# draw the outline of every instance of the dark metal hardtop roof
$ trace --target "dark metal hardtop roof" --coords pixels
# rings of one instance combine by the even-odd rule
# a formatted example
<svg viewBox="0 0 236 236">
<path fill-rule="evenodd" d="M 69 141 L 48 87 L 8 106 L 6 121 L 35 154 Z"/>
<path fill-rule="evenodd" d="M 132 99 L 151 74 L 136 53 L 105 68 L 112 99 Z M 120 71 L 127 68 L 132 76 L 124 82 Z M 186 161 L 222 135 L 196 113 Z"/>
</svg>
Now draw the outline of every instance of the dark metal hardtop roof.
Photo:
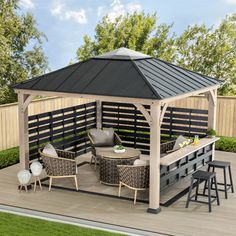
<svg viewBox="0 0 236 236">
<path fill-rule="evenodd" d="M 20 83 L 14 86 L 15 89 L 22 89 L 46 91 L 84 94 L 108 96 L 128 97 L 150 99 L 164 99 L 199 90 L 216 85 L 220 85 L 222 81 L 193 72 L 164 61 L 136 52 L 132 56 L 132 51 L 128 50 L 129 55 L 124 55 L 124 50 L 120 56 L 116 49 L 116 54 L 109 53 L 80 62 L 46 74 Z"/>
</svg>

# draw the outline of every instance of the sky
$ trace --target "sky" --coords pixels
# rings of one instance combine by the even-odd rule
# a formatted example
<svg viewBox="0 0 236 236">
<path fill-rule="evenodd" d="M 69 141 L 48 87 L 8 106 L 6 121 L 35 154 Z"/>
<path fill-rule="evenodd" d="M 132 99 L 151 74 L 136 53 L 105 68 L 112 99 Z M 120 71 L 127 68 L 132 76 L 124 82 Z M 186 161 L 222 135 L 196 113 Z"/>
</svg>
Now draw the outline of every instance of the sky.
<svg viewBox="0 0 236 236">
<path fill-rule="evenodd" d="M 76 52 L 78 47 L 82 45 L 83 41 L 83 36 L 86 34 L 93 38 L 95 28 L 103 16 L 107 15 L 111 21 L 118 16 L 126 14 L 127 12 L 131 13 L 135 11 L 143 11 L 146 13 L 152 13 L 156 12 L 158 17 L 158 23 L 174 23 L 173 30 L 176 34 L 180 34 L 186 29 L 188 25 L 199 24 L 203 23 L 209 26 L 218 24 L 227 14 L 231 14 L 236 11 L 236 0 L 95 0 L 20 0 L 20 10 L 22 13 L 29 12 L 33 14 L 37 22 L 38 29 L 46 34 L 48 41 L 44 43 L 43 47 L 49 62 L 49 66 L 52 71 L 68 65 L 70 61 L 76 62 Z"/>
</svg>

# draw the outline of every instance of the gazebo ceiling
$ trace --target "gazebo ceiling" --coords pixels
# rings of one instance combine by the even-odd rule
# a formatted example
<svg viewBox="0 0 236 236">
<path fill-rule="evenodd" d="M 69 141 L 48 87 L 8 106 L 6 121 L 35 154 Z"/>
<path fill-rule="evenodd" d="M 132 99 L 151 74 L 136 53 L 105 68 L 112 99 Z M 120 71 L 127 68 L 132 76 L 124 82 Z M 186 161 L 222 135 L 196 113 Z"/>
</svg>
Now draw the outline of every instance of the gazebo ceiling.
<svg viewBox="0 0 236 236">
<path fill-rule="evenodd" d="M 14 86 L 14 89 L 21 89 L 47 91 L 55 92 L 72 93 L 95 95 L 123 97 L 154 99 L 160 100 L 176 96 L 214 86 L 220 85 L 222 81 L 199 74 L 152 57 L 126 48 L 121 48 L 102 55 L 96 56 L 85 61 L 76 63 L 72 65 L 63 68 L 23 82 Z"/>
</svg>

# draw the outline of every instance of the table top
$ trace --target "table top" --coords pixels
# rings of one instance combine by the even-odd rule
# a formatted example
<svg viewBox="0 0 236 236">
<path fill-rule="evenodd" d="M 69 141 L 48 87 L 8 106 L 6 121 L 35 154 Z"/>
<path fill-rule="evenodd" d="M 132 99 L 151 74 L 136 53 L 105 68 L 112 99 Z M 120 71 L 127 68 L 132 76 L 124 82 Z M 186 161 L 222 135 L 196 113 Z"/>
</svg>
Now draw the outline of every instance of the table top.
<svg viewBox="0 0 236 236">
<path fill-rule="evenodd" d="M 100 152 L 99 155 L 101 155 L 102 158 L 115 159 L 126 159 L 133 158 L 139 156 L 140 156 L 141 152 L 139 150 L 132 148 L 124 148 L 127 150 L 123 153 L 116 153 L 112 150 L 113 151 L 109 150 L 105 150 Z"/>
</svg>

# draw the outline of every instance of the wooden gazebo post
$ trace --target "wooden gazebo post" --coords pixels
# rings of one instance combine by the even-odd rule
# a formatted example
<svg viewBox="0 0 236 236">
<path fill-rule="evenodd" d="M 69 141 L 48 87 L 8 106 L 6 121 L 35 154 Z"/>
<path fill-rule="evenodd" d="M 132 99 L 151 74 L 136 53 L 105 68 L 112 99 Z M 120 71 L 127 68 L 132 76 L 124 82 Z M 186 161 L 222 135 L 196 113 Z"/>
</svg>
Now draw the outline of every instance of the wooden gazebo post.
<svg viewBox="0 0 236 236">
<path fill-rule="evenodd" d="M 33 99 L 33 95 L 24 94 L 22 93 L 18 93 L 18 112 L 19 132 L 19 148 L 20 160 L 21 168 L 24 169 L 29 169 L 29 146 L 28 127 L 28 106 L 32 99 Z"/>
<path fill-rule="evenodd" d="M 217 88 L 212 90 L 211 90 L 207 93 L 208 95 L 208 128 L 214 129 L 215 131 L 216 127 L 216 117 L 217 101 Z M 212 160 L 214 160 L 215 154 L 215 143 L 213 143 L 212 154 Z"/>
<path fill-rule="evenodd" d="M 157 103 L 153 103 L 151 106 L 150 113 L 151 117 L 150 128 L 150 179 L 149 200 L 149 207 L 147 211 L 150 213 L 156 213 L 160 212 L 160 159 L 160 121 L 161 107 L 159 102 Z"/>
</svg>

